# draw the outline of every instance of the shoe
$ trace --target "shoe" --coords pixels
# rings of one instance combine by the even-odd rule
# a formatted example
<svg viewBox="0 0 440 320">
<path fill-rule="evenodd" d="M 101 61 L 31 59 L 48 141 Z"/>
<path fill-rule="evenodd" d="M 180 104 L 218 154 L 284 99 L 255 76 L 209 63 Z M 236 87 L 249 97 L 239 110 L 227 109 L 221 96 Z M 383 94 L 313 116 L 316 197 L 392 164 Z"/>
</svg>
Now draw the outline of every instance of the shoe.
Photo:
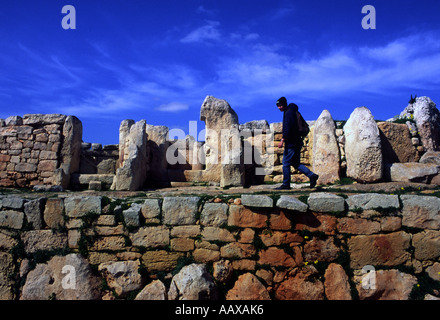
<svg viewBox="0 0 440 320">
<path fill-rule="evenodd" d="M 316 185 L 317 181 L 319 177 L 319 175 L 315 174 L 313 174 L 310 178 L 310 188 L 314 188 Z"/>
<path fill-rule="evenodd" d="M 279 187 L 275 188 L 275 190 L 289 190 L 291 189 L 290 186 L 286 185 L 282 185 Z"/>
</svg>

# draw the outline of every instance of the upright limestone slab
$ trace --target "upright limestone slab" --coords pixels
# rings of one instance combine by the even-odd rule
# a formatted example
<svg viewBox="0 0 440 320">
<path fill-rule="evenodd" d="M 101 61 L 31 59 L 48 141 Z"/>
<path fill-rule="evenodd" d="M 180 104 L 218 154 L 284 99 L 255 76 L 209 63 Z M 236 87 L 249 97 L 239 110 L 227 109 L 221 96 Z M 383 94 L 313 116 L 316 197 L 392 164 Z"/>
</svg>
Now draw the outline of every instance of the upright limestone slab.
<svg viewBox="0 0 440 320">
<path fill-rule="evenodd" d="M 375 182 L 381 180 L 383 173 L 383 161 L 380 135 L 378 127 L 370 110 L 365 107 L 358 107 L 353 111 L 344 127 L 345 137 L 346 141 L 345 148 L 347 167 L 347 176 L 361 182 Z"/>
<path fill-rule="evenodd" d="M 313 153 L 312 157 L 313 171 L 319 175 L 318 184 L 326 184 L 333 183 L 340 179 L 340 157 L 339 148 L 335 132 L 335 124 L 333 118 L 328 110 L 323 110 L 323 111 L 317 120 L 315 124 L 313 140 Z"/>
<path fill-rule="evenodd" d="M 77 117 L 73 116 L 67 116 L 63 128 L 63 144 L 61 150 L 60 168 L 62 168 L 64 172 L 65 176 L 63 174 L 60 183 L 64 188 L 68 187 L 70 183 L 70 178 L 71 174 L 79 171 L 80 159 L 81 152 L 82 132 L 83 130 L 81 121 Z"/>
<path fill-rule="evenodd" d="M 121 122 L 120 131 L 120 160 L 119 158 L 120 167 L 116 171 L 116 175 L 111 189 L 116 190 L 125 190 L 130 191 L 139 190 L 144 184 L 146 180 L 149 167 L 148 166 L 148 152 L 146 128 L 146 121 L 142 120 L 135 123 L 131 120 L 125 120 Z"/>
<path fill-rule="evenodd" d="M 207 96 L 202 104 L 200 112 L 200 119 L 205 122 L 206 131 L 205 144 L 205 155 L 206 169 L 203 174 L 203 181 L 209 181 L 220 182 L 220 186 L 238 186 L 243 184 L 243 178 L 244 166 L 241 157 L 241 142 L 239 134 L 239 126 L 238 117 L 236 113 L 230 106 L 227 101 L 210 96 Z"/>
</svg>

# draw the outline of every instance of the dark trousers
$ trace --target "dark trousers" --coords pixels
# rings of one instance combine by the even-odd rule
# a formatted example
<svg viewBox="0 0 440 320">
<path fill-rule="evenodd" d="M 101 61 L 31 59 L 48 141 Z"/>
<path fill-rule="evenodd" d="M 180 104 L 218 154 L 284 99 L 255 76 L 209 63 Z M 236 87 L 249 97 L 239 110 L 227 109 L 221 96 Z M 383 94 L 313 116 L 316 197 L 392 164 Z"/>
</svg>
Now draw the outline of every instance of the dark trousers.
<svg viewBox="0 0 440 320">
<path fill-rule="evenodd" d="M 314 173 L 310 170 L 304 165 L 300 163 L 300 153 L 302 146 L 302 144 L 285 143 L 284 151 L 283 156 L 283 185 L 287 185 L 290 186 L 291 181 L 291 177 L 290 166 L 292 166 L 296 169 L 310 178 Z"/>
</svg>

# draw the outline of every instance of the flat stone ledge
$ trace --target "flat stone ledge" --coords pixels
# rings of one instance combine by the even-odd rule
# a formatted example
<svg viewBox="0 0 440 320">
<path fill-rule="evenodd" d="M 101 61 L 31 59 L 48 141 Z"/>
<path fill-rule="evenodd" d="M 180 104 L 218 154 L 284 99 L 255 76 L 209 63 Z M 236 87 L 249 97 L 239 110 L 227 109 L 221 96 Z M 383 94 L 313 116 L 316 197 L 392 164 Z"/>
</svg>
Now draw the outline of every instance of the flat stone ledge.
<svg viewBox="0 0 440 320">
<path fill-rule="evenodd" d="M 308 207 L 309 206 L 296 198 L 292 196 L 282 195 L 278 200 L 276 204 L 278 208 L 291 210 L 305 213 L 306 212 L 307 212 Z"/>
<path fill-rule="evenodd" d="M 307 203 L 308 201 L 309 210 L 317 212 L 343 212 L 345 209 L 345 200 L 343 197 L 339 196 L 329 193 L 324 193 L 321 192 L 317 193 L 311 193 L 309 197 Z"/>
<path fill-rule="evenodd" d="M 162 207 L 162 223 L 166 225 L 190 225 L 195 224 L 196 220 L 196 215 L 198 211 L 198 204 L 201 198 L 199 197 L 181 197 L 178 196 L 174 197 L 164 197 Z"/>
<path fill-rule="evenodd" d="M 242 195 L 241 196 L 241 204 L 245 206 L 255 207 L 272 208 L 273 206 L 273 199 L 268 196 L 264 195 L 256 195 L 244 194 Z"/>
<path fill-rule="evenodd" d="M 361 194 L 348 196 L 346 200 L 349 210 L 354 210 L 360 208 L 365 210 L 383 208 L 391 208 L 398 209 L 400 208 L 399 197 L 396 195 L 389 195 L 374 193 L 364 193 L 366 194 Z"/>
</svg>

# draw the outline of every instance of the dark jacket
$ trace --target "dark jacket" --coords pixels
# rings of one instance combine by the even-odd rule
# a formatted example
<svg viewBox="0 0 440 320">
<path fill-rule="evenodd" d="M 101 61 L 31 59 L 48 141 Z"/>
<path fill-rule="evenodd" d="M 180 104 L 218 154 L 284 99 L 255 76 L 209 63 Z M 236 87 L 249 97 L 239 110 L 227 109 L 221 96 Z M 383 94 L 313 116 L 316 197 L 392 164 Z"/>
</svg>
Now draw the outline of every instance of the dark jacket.
<svg viewBox="0 0 440 320">
<path fill-rule="evenodd" d="M 293 144 L 297 145 L 301 144 L 302 140 L 298 133 L 298 127 L 297 116 L 296 114 L 298 110 L 298 106 L 294 103 L 290 103 L 287 107 L 283 114 L 283 138 L 286 144 Z"/>
</svg>

